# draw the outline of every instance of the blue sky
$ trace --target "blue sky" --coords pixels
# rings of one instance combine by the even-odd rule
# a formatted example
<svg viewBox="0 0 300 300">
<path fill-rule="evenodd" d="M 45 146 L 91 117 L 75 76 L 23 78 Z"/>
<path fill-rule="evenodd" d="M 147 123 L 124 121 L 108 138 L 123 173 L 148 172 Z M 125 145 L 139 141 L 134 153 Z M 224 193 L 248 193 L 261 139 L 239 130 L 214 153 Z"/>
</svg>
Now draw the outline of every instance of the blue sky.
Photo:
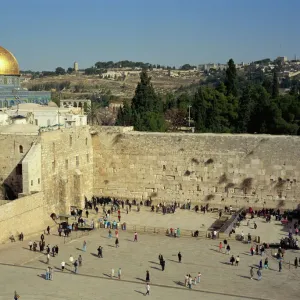
<svg viewBox="0 0 300 300">
<path fill-rule="evenodd" d="M 130 60 L 179 66 L 185 63 L 196 64 L 210 62 L 226 62 L 231 57 L 237 62 L 247 62 L 266 57 L 272 58 L 285 55 L 292 59 L 296 53 L 300 58 L 299 18 L 300 0 L 206 0 L 105 0 L 16 0 L 14 1 L 1 1 L 1 14 L 0 23 L 2 30 L 0 37 L 0 45 L 10 50 L 18 59 L 21 69 L 44 70 L 53 70 L 58 66 L 67 67 L 72 66 L 74 61 L 78 62 L 81 69 L 91 66 L 98 61 L 117 60 Z"/>
</svg>

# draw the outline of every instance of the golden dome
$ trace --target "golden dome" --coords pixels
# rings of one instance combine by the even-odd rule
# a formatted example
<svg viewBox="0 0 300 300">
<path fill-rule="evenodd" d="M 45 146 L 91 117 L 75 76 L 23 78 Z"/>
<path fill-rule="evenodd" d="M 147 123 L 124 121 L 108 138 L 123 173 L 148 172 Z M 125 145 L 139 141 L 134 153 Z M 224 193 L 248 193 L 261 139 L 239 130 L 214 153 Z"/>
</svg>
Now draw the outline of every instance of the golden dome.
<svg viewBox="0 0 300 300">
<path fill-rule="evenodd" d="M 19 70 L 19 66 L 17 61 L 13 54 L 4 48 L 0 46 L 0 75 L 20 75 Z"/>
</svg>

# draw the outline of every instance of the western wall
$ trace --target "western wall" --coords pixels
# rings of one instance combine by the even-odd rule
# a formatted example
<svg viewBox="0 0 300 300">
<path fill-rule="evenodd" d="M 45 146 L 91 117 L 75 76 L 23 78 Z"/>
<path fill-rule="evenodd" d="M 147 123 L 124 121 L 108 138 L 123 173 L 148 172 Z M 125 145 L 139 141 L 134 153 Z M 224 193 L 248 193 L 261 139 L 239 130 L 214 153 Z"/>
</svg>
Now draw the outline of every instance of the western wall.
<svg viewBox="0 0 300 300">
<path fill-rule="evenodd" d="M 230 205 L 241 207 L 279 207 L 285 209 L 293 209 L 298 207 L 300 191 L 299 185 L 300 155 L 300 139 L 296 136 L 242 135 L 218 134 L 157 133 L 134 132 L 131 127 L 93 127 L 84 126 L 41 133 L 37 135 L 0 135 L 0 141 L 2 145 L 2 158 L 0 166 L 2 182 L 10 184 L 12 189 L 18 193 L 19 199 L 11 201 L 0 201 L 0 242 L 7 242 L 10 235 L 15 235 L 23 231 L 26 236 L 44 229 L 51 222 L 50 213 L 69 214 L 71 206 L 83 207 L 85 195 L 89 200 L 92 195 L 141 200 L 152 199 L 154 203 L 191 200 L 193 204 L 208 204 L 212 207 L 222 207 Z"/>
<path fill-rule="evenodd" d="M 94 194 L 111 196 L 126 199 L 151 199 L 155 202 L 184 201 L 189 199 L 194 203 L 208 204 L 212 207 L 222 207 L 226 205 L 260 207 L 279 207 L 287 209 L 295 209 L 299 203 L 300 189 L 300 160 L 300 139 L 296 136 L 246 135 L 215 134 L 171 133 L 147 133 L 130 131 L 130 128 L 111 129 L 103 127 L 98 129 L 98 134 L 93 135 L 94 161 Z"/>
</svg>

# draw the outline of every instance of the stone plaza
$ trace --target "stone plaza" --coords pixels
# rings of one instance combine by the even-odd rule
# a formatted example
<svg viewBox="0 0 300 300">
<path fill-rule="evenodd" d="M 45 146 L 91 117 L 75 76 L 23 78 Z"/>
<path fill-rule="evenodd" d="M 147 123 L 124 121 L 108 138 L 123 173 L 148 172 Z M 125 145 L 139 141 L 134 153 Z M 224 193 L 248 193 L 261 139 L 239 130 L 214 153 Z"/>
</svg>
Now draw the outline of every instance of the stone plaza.
<svg viewBox="0 0 300 300">
<path fill-rule="evenodd" d="M 133 242 L 134 231 L 119 231 L 120 248 L 115 247 L 114 229 L 112 232 L 113 238 L 108 238 L 108 229 L 100 228 L 87 233 L 77 233 L 73 232 L 69 238 L 59 237 L 57 233 L 57 227 L 53 226 L 50 236 L 45 235 L 46 244 L 58 245 L 60 250 L 58 256 L 50 258 L 50 265 L 54 270 L 53 281 L 45 280 L 46 265 L 46 254 L 30 251 L 28 247 L 29 239 L 38 241 L 40 235 L 28 237 L 22 242 L 0 245 L 0 283 L 4 288 L 0 294 L 0 299 L 6 299 L 13 296 L 13 292 L 17 290 L 22 299 L 110 299 L 120 297 L 124 299 L 138 299 L 145 294 L 145 274 L 148 269 L 150 273 L 150 297 L 156 299 L 180 299 L 184 297 L 209 299 L 299 299 L 299 269 L 294 269 L 293 260 L 300 253 L 290 250 L 286 253 L 282 272 L 278 272 L 278 262 L 271 256 L 271 250 L 267 250 L 270 269 L 262 271 L 262 281 L 257 281 L 256 270 L 261 256 L 257 255 L 251 256 L 249 252 L 250 245 L 229 239 L 232 255 L 240 257 L 240 266 L 232 266 L 228 263 L 230 256 L 219 252 L 218 247 L 219 240 L 215 240 L 203 238 L 183 237 L 175 238 L 166 236 L 162 234 L 146 234 L 138 231 L 138 242 Z M 191 211 L 178 211 L 174 214 L 166 215 L 151 213 L 149 208 L 143 208 L 140 212 L 133 210 L 127 215 L 122 211 L 122 218 L 127 224 L 144 225 L 158 225 L 168 228 L 169 224 L 187 229 L 198 229 L 204 224 L 209 224 L 216 218 L 215 214 L 202 214 Z M 274 221 L 267 224 L 257 218 L 258 230 L 265 233 L 262 239 L 268 238 L 268 225 L 272 226 L 274 239 L 286 234 L 281 226 Z M 198 272 L 202 274 L 200 283 L 193 285 L 191 290 L 184 286 L 184 278 L 186 274 L 191 274 L 194 279 Z M 74 267 L 69 264 L 70 254 L 76 259 L 81 254 L 83 258 L 83 265 L 79 269 L 78 274 L 74 274 Z M 158 259 L 159 254 L 163 255 L 166 262 L 165 271 L 161 271 Z M 99 246 L 103 246 L 103 258 L 97 258 L 97 250 Z M 254 280 L 250 280 L 250 266 L 255 266 Z M 123 269 L 121 280 L 117 279 L 116 275 L 119 268 Z M 66 270 L 62 272 L 60 266 L 63 259 L 66 263 Z M 87 243 L 87 252 L 82 252 L 82 246 L 85 239 Z M 180 250 L 182 254 L 182 263 L 178 263 L 177 255 Z M 248 230 L 246 223 L 239 228 L 247 234 Z M 111 268 L 115 269 L 115 277 L 111 278 Z M 96 218 L 95 214 L 91 211 L 89 219 Z"/>
</svg>

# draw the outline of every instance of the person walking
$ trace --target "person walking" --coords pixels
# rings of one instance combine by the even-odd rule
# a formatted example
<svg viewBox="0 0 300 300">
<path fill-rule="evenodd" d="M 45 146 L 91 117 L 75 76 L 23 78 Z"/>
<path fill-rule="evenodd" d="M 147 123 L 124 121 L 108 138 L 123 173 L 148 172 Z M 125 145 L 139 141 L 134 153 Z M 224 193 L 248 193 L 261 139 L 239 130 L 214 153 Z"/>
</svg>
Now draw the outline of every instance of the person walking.
<svg viewBox="0 0 300 300">
<path fill-rule="evenodd" d="M 109 229 L 108 236 L 108 238 L 112 238 L 112 234 L 111 229 Z"/>
<path fill-rule="evenodd" d="M 64 271 L 65 267 L 65 262 L 63 260 L 61 263 L 61 270 Z"/>
<path fill-rule="evenodd" d="M 46 255 L 47 259 L 46 263 L 49 264 L 50 260 L 50 254 L 49 253 Z"/>
<path fill-rule="evenodd" d="M 137 242 L 138 241 L 137 237 L 138 238 L 137 232 L 135 232 L 134 235 L 134 242 Z"/>
<path fill-rule="evenodd" d="M 259 262 L 259 268 L 261 271 L 262 267 L 262 258 Z"/>
<path fill-rule="evenodd" d="M 121 268 L 119 268 L 118 271 L 118 279 L 121 280 Z"/>
<path fill-rule="evenodd" d="M 250 278 L 252 281 L 254 274 L 254 269 L 252 266 L 250 269 Z"/>
<path fill-rule="evenodd" d="M 238 267 L 240 260 L 239 254 L 236 258 L 235 263 L 236 267 L 237 265 Z"/>
<path fill-rule="evenodd" d="M 222 252 L 223 245 L 222 242 L 220 242 L 218 248 L 219 246 L 219 252 Z"/>
<path fill-rule="evenodd" d="M 146 282 L 150 282 L 150 274 L 148 270 L 146 272 Z"/>
<path fill-rule="evenodd" d="M 262 278 L 262 274 L 260 269 L 258 269 L 257 272 L 258 277 L 258 281 L 260 281 Z"/>
<path fill-rule="evenodd" d="M 297 256 L 294 261 L 294 265 L 297 270 L 298 265 L 298 261 Z"/>
<path fill-rule="evenodd" d="M 115 243 L 116 248 L 119 247 L 119 240 L 120 239 L 116 238 Z"/>
<path fill-rule="evenodd" d="M 145 296 L 148 295 L 150 295 L 150 287 L 149 282 L 147 282 L 146 287 L 146 292 Z"/>
<path fill-rule="evenodd" d="M 79 267 L 83 266 L 82 265 L 82 262 L 83 260 L 81 255 L 79 255 L 78 259 Z"/>
<path fill-rule="evenodd" d="M 180 251 L 179 250 L 178 257 L 178 262 L 181 263 L 182 257 L 182 255 Z"/>
<path fill-rule="evenodd" d="M 46 230 L 47 230 L 47 234 L 50 235 L 50 226 L 48 226 Z"/>
<path fill-rule="evenodd" d="M 85 240 L 84 239 L 82 250 L 84 252 L 86 252 L 87 248 L 87 244 Z"/>
</svg>

